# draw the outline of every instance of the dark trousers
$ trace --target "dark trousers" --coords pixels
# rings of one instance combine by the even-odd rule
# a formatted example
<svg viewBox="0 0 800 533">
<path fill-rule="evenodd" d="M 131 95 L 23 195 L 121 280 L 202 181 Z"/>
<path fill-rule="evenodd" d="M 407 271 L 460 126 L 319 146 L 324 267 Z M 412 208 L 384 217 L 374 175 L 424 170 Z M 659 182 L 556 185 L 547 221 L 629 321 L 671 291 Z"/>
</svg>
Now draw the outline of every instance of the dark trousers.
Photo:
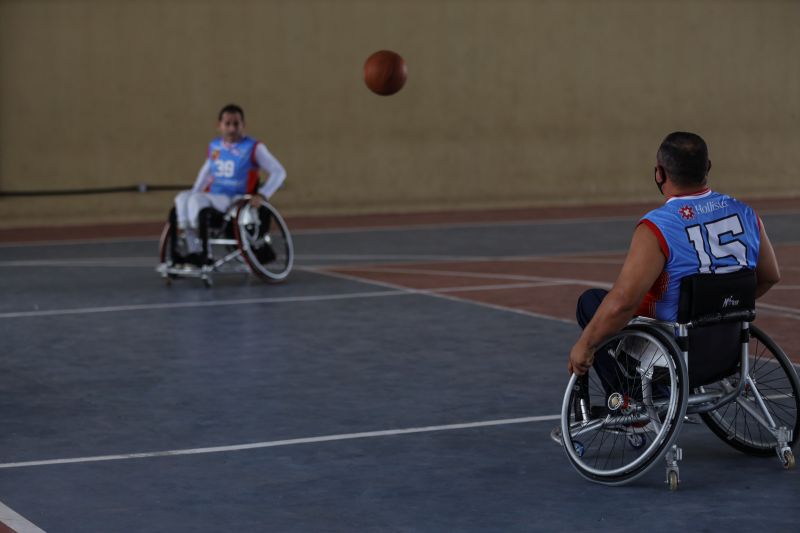
<svg viewBox="0 0 800 533">
<path fill-rule="evenodd" d="M 585 291 L 578 299 L 576 311 L 576 318 L 580 327 L 584 329 L 592 319 L 603 300 L 608 293 L 605 289 L 593 288 Z M 614 360 L 604 349 L 596 351 L 593 363 L 593 368 L 599 377 L 605 391 L 608 394 L 619 388 L 619 379 L 617 375 L 616 364 Z"/>
<path fill-rule="evenodd" d="M 620 363 L 630 368 L 629 375 L 633 370 L 638 362 L 632 357 L 618 361 L 605 349 L 601 348 L 594 354 L 593 369 L 597 374 L 606 393 L 610 394 L 615 391 L 622 392 L 631 388 L 632 383 L 626 379 L 624 384 Z M 608 292 L 604 289 L 593 288 L 586 291 L 579 297 L 576 312 L 576 319 L 582 330 L 590 322 Z M 654 396 L 668 395 L 669 389 L 660 384 L 654 383 Z M 636 396 L 641 395 L 640 391 L 631 391 Z M 627 357 L 623 353 L 622 358 Z"/>
</svg>

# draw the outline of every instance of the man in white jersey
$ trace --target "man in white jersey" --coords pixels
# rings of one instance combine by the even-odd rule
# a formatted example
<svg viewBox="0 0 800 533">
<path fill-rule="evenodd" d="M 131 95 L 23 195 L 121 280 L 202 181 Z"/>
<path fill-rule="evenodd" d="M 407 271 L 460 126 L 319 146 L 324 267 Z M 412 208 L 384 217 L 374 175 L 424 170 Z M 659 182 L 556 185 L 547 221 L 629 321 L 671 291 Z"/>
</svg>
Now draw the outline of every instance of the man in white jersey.
<svg viewBox="0 0 800 533">
<path fill-rule="evenodd" d="M 680 278 L 696 272 L 724 272 L 742 268 L 754 268 L 757 280 L 756 297 L 763 296 L 780 278 L 778 263 L 762 222 L 745 203 L 709 190 L 707 186 L 707 176 L 711 166 L 706 145 L 700 135 L 684 132 L 674 132 L 666 137 L 659 148 L 655 170 L 655 182 L 667 201 L 665 205 L 647 214 L 636 227 L 628 253 L 617 279 L 608 294 L 598 288 L 587 291 L 579 300 L 577 314 L 583 333 L 570 351 L 568 365 L 569 372 L 584 376 L 595 362 L 595 353 L 604 341 L 619 331 L 636 313 L 664 320 L 675 320 Z"/>
<path fill-rule="evenodd" d="M 212 140 L 209 145 L 207 158 L 198 174 L 192 189 L 180 192 L 175 199 L 175 211 L 178 230 L 185 239 L 188 253 L 186 260 L 199 265 L 205 260 L 200 253 L 203 246 L 198 234 L 199 215 L 202 210 L 210 207 L 223 212 L 238 198 L 246 194 L 252 195 L 250 202 L 256 208 L 260 206 L 262 201 L 271 197 L 284 181 L 286 176 L 285 169 L 261 142 L 245 135 L 244 110 L 235 104 L 230 104 L 222 108 L 218 115 L 218 126 L 221 136 Z M 268 173 L 268 179 L 259 187 L 260 169 Z"/>
</svg>

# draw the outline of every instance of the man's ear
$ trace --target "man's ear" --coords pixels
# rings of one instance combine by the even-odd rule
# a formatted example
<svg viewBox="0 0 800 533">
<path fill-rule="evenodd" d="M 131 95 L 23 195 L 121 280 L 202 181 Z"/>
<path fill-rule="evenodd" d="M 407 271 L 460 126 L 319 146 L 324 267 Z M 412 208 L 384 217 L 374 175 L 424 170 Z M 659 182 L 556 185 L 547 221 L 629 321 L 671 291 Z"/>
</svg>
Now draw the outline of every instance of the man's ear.
<svg viewBox="0 0 800 533">
<path fill-rule="evenodd" d="M 663 166 L 657 164 L 656 168 L 656 172 L 657 182 L 663 185 L 666 181 L 667 179 L 665 170 Z"/>
<path fill-rule="evenodd" d="M 707 167 L 706 176 L 710 172 L 712 165 L 711 161 L 709 158 Z"/>
</svg>

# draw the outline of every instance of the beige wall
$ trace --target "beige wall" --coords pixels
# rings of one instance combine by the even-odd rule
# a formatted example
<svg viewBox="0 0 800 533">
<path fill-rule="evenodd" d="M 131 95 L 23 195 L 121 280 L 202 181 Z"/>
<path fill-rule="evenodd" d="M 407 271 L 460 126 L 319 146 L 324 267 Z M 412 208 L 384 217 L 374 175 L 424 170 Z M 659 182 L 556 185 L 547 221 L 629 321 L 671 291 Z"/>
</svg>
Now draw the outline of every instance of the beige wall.
<svg viewBox="0 0 800 533">
<path fill-rule="evenodd" d="M 287 213 L 353 212 L 655 199 L 651 165 L 658 142 L 676 128 L 700 132 L 708 139 L 714 161 L 713 184 L 741 196 L 800 195 L 800 1 L 702 1 L 320 0 L 252 1 L 0 0 L 0 190 L 97 187 L 139 183 L 191 183 L 201 165 L 219 106 L 232 100 L 245 106 L 249 132 L 265 142 L 288 169 L 287 183 L 274 202 Z M 69 221 L 158 219 L 167 210 L 171 193 L 0 200 L 0 225 L 41 224 L 55 206 Z M 408 85 L 392 98 L 373 95 L 362 85 L 361 70 L 366 55 L 379 48 L 395 49 L 408 60 Z"/>
</svg>

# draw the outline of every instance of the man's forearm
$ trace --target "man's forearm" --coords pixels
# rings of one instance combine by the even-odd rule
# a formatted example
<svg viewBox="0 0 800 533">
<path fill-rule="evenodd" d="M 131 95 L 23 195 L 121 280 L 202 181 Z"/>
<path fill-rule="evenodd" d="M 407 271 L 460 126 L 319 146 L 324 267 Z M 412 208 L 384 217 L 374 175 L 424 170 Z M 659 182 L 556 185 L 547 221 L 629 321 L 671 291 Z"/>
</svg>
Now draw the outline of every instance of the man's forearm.
<svg viewBox="0 0 800 533">
<path fill-rule="evenodd" d="M 583 332 L 581 339 L 588 349 L 595 350 L 607 339 L 621 330 L 635 313 L 638 303 L 612 289 L 603 301 L 592 320 Z"/>
</svg>

